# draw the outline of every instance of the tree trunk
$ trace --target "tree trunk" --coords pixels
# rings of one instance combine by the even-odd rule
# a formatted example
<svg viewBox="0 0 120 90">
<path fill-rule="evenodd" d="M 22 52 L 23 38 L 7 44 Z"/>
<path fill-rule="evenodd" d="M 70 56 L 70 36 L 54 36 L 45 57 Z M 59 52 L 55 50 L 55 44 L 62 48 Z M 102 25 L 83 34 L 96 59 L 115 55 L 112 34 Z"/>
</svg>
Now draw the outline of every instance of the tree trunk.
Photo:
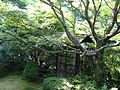
<svg viewBox="0 0 120 90">
<path fill-rule="evenodd" d="M 103 53 L 104 52 L 101 52 L 95 56 L 95 68 L 96 66 L 95 71 L 94 78 L 97 83 L 100 83 L 104 81 L 104 77 L 103 66 L 104 68 L 103 63 L 103 55 L 102 57 Z"/>
<path fill-rule="evenodd" d="M 103 49 L 97 53 L 95 57 L 95 70 L 94 77 L 95 81 L 99 84 L 104 82 L 105 78 L 104 80 L 104 72 L 105 74 L 104 70 L 104 66 L 105 66 L 103 61 L 104 55 L 104 49 Z M 98 42 L 100 43 L 97 44 L 97 48 L 101 47 L 102 46 L 106 44 L 104 43 Z"/>
</svg>

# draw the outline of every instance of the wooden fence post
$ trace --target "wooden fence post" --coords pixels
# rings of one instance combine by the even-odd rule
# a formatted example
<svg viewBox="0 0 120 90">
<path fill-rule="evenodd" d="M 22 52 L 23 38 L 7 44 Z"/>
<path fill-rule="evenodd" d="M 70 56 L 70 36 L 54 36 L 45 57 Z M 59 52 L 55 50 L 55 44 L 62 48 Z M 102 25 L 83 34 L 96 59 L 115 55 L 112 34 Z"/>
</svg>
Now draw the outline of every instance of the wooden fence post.
<svg viewBox="0 0 120 90">
<path fill-rule="evenodd" d="M 58 55 L 60 54 L 56 53 L 56 63 L 55 61 L 56 69 L 56 76 L 58 76 L 58 65 L 59 61 L 58 60 Z"/>
<path fill-rule="evenodd" d="M 75 66 L 75 75 L 78 74 L 79 74 L 80 70 L 80 54 L 78 53 L 76 53 Z"/>
</svg>

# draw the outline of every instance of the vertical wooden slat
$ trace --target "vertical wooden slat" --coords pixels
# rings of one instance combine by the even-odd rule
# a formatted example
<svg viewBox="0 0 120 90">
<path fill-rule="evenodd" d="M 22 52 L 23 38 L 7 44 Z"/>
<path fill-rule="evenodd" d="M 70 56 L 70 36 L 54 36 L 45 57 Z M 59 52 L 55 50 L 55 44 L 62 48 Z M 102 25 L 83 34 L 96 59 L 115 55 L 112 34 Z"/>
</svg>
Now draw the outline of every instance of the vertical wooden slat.
<svg viewBox="0 0 120 90">
<path fill-rule="evenodd" d="M 59 55 L 60 54 L 56 53 L 56 64 L 55 62 L 56 68 L 56 76 L 58 76 L 58 66 L 59 62 L 58 64 L 59 60 L 58 59 Z"/>
<path fill-rule="evenodd" d="M 80 54 L 78 53 L 76 53 L 76 57 L 75 64 L 75 75 L 78 74 L 79 74 L 80 70 Z"/>
<path fill-rule="evenodd" d="M 67 76 L 67 52 L 65 52 L 65 61 L 64 65 L 65 67 L 64 66 L 65 72 L 65 76 Z"/>
</svg>

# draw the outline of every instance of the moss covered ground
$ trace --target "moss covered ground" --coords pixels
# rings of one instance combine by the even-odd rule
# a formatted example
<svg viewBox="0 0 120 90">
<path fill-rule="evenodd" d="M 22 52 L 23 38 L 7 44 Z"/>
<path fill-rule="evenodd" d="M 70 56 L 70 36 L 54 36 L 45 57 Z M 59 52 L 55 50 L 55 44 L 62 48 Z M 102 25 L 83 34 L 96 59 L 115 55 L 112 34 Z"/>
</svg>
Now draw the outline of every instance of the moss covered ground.
<svg viewBox="0 0 120 90">
<path fill-rule="evenodd" d="M 12 75 L 5 76 L 1 78 L 0 79 L 0 90 L 42 90 L 41 85 L 42 87 L 41 82 L 29 82 L 25 80 L 23 80 L 21 75 L 14 74 L 10 74 Z"/>
</svg>

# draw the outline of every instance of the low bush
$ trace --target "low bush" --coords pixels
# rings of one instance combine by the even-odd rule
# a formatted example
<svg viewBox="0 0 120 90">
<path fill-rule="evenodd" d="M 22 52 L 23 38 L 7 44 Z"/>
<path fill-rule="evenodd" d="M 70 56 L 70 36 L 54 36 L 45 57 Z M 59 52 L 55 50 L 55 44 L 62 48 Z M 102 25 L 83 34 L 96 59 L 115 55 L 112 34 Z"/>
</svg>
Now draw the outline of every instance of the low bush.
<svg viewBox="0 0 120 90">
<path fill-rule="evenodd" d="M 1 48 L 0 46 L 0 77 L 1 77 L 8 74 L 8 73 L 19 72 L 23 71 L 23 69 L 25 65 L 24 66 L 25 62 L 24 59 L 19 57 L 16 58 L 15 55 L 12 54 L 11 51 L 10 51 L 2 46 Z"/>
<path fill-rule="evenodd" d="M 9 73 L 15 72 L 19 72 L 23 71 L 24 66 L 21 62 L 13 60 L 5 60 L 7 61 L 0 60 L 0 77 L 1 77 L 8 74 Z"/>
<path fill-rule="evenodd" d="M 1 65 L 0 63 L 0 77 L 1 77 L 8 73 L 7 70 L 8 72 L 7 65 L 5 64 Z"/>
<path fill-rule="evenodd" d="M 23 71 L 23 78 L 29 81 L 35 81 L 37 78 L 39 74 L 39 67 L 40 69 L 39 65 L 34 62 L 28 62 L 26 65 L 24 70 Z"/>
<path fill-rule="evenodd" d="M 72 86 L 66 79 L 62 78 L 53 77 L 49 77 L 49 78 L 44 79 L 43 84 L 43 90 L 70 90 Z"/>
<path fill-rule="evenodd" d="M 76 75 L 75 77 L 71 78 L 69 78 L 69 83 L 67 79 L 63 78 L 51 77 L 44 79 L 43 84 L 43 90 L 108 90 L 106 86 L 100 87 L 98 87 L 95 81 L 90 80 L 87 76 L 81 75 Z"/>
<path fill-rule="evenodd" d="M 73 86 L 72 89 L 75 90 L 107 90 L 107 88 L 108 87 L 104 86 L 100 88 L 97 87 L 97 83 L 94 81 L 90 80 L 87 76 L 81 75 L 76 75 L 73 79 L 72 77 L 72 82 Z"/>
</svg>

